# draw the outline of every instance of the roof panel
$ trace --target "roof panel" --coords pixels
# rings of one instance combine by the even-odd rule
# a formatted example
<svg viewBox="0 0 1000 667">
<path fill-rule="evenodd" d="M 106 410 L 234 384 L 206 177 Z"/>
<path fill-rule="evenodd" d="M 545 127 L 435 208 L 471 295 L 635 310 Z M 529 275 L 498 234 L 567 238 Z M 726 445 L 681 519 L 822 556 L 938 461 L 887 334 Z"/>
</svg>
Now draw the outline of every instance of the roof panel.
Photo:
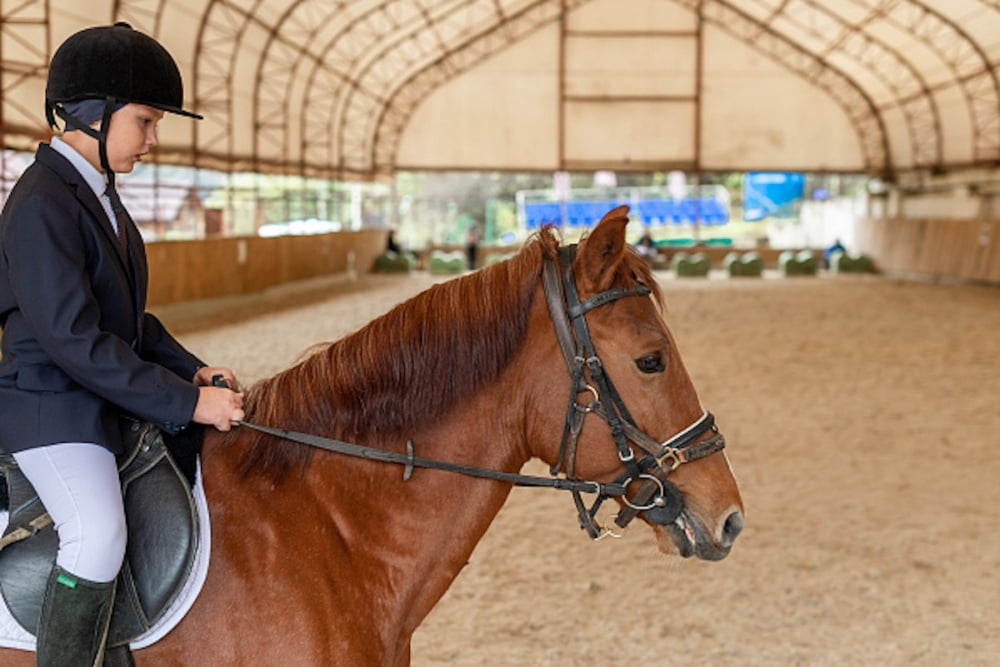
<svg viewBox="0 0 1000 667">
<path fill-rule="evenodd" d="M 692 37 L 628 36 L 617 33 L 612 37 L 582 35 L 568 38 L 566 42 L 566 58 L 565 89 L 568 96 L 624 95 L 649 97 L 664 96 L 681 96 L 692 97 L 696 91 L 696 40 Z"/>
<path fill-rule="evenodd" d="M 693 32 L 696 28 L 696 14 L 682 6 L 661 0 L 634 0 L 628 3 L 627 11 L 623 11 L 622 3 L 618 0 L 595 0 L 582 5 L 570 14 L 566 24 L 569 31 L 634 32 Z M 635 16 L 640 16 L 644 19 L 640 22 L 635 21 Z"/>
<path fill-rule="evenodd" d="M 850 26 L 857 28 L 868 22 L 872 16 L 880 11 L 877 5 L 856 0 L 846 0 L 839 2 L 828 2 L 824 3 L 830 10 L 835 12 L 843 22 Z"/>
<path fill-rule="evenodd" d="M 557 52 L 550 47 L 556 30 L 549 28 L 533 35 L 488 59 L 472 72 L 452 78 L 420 102 L 407 124 L 400 142 L 398 156 L 399 163 L 411 168 L 446 169 L 463 163 L 473 168 L 494 168 L 498 161 L 515 169 L 528 170 L 553 170 L 558 168 L 558 93 L 555 74 L 558 70 Z M 485 84 L 490 94 L 483 94 Z"/>
<path fill-rule="evenodd" d="M 634 164 L 645 165 L 650 169 L 666 170 L 675 165 L 691 163 L 694 153 L 694 137 L 687 129 L 692 127 L 696 108 L 693 102 L 656 101 L 629 101 L 603 102 L 575 101 L 567 102 L 567 113 L 565 117 L 566 163 L 572 169 L 576 163 L 584 169 L 593 169 L 602 164 L 612 169 L 629 169 Z"/>
<path fill-rule="evenodd" d="M 768 25 L 786 0 L 747 0 L 739 4 L 739 9 L 756 20 L 762 25 Z"/>
<path fill-rule="evenodd" d="M 892 86 L 899 81 L 888 80 L 880 71 L 862 66 L 856 58 L 843 52 L 834 52 L 827 56 L 826 62 L 841 71 L 848 73 L 852 80 L 865 91 L 876 106 L 884 106 L 893 105 L 897 98 L 897 93 Z"/>
<path fill-rule="evenodd" d="M 808 25 L 798 20 L 783 16 L 779 16 L 768 24 L 768 28 L 778 33 L 811 53 L 819 55 L 825 52 L 830 48 L 831 42 L 841 34 L 842 30 L 836 26 L 824 32 L 817 31 L 814 27 Z"/>
<path fill-rule="evenodd" d="M 893 159 L 902 164 L 912 164 L 915 158 L 912 141 L 907 131 L 907 121 L 903 108 L 898 106 L 888 106 L 883 109 L 882 113 L 885 123 L 888 139 L 893 147 Z"/>
<path fill-rule="evenodd" d="M 935 90 L 934 96 L 942 111 L 943 121 L 948 128 L 950 140 L 945 144 L 945 161 L 957 164 L 965 164 L 974 160 L 974 129 L 971 123 L 963 93 L 957 85 L 951 84 Z"/>
<path fill-rule="evenodd" d="M 818 169 L 842 170 L 862 160 L 858 137 L 844 111 L 830 95 L 816 84 L 810 83 L 767 56 L 721 29 L 713 26 L 706 31 L 705 86 L 702 108 L 703 120 L 702 160 L 705 168 L 725 170 L 727 163 L 748 170 L 784 170 L 808 160 Z M 744 111 L 749 106 L 756 111 L 751 114 Z"/>
<path fill-rule="evenodd" d="M 777 27 L 784 23 L 793 23 L 798 26 L 802 32 L 818 38 L 826 38 L 822 41 L 828 42 L 834 38 L 844 29 L 845 21 L 835 9 L 840 3 L 825 3 L 819 4 L 801 0 L 791 0 L 782 6 L 779 14 L 773 19 L 772 24 Z"/>
</svg>

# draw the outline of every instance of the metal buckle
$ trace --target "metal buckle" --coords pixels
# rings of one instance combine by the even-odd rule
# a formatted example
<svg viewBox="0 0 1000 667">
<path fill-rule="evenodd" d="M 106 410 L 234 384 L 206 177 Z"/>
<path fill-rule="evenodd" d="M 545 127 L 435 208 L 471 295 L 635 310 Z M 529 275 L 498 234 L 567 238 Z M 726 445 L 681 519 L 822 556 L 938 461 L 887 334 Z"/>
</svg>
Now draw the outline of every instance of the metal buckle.
<svg viewBox="0 0 1000 667">
<path fill-rule="evenodd" d="M 596 542 L 604 539 L 610 537 L 614 539 L 620 539 L 624 537 L 627 531 L 627 527 L 619 527 L 614 522 L 615 511 L 613 504 L 602 518 L 600 511 L 592 519 L 594 526 L 598 529 L 598 534 L 591 540 Z M 611 519 L 606 521 L 605 519 Z"/>
<path fill-rule="evenodd" d="M 686 462 L 683 450 L 672 447 L 667 447 L 660 455 L 656 457 L 657 465 L 661 468 L 665 468 L 668 472 L 672 472 L 677 469 L 680 465 Z M 667 460 L 671 461 L 669 466 L 664 465 Z"/>
<path fill-rule="evenodd" d="M 589 412 L 593 409 L 593 406 L 600 403 L 600 398 L 599 391 L 593 385 L 588 383 L 583 388 L 578 390 L 577 394 L 582 393 L 588 391 L 593 395 L 593 399 L 586 407 L 586 411 Z"/>
</svg>

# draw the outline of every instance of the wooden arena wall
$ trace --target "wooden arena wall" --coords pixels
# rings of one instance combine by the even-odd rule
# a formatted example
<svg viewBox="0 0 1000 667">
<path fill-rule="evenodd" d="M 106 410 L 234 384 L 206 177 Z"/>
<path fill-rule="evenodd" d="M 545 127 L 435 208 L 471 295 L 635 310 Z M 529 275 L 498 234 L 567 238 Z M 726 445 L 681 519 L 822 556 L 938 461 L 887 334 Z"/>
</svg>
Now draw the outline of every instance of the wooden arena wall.
<svg viewBox="0 0 1000 667">
<path fill-rule="evenodd" d="M 869 255 L 874 259 L 877 269 L 885 273 L 908 274 L 937 278 L 949 278 L 1000 284 L 1000 224 L 996 221 L 932 219 L 896 219 L 864 218 L 855 223 L 855 250 Z"/>
<path fill-rule="evenodd" d="M 251 293 L 284 283 L 351 271 L 366 273 L 371 271 L 375 257 L 384 250 L 386 233 L 382 228 L 306 236 L 288 236 L 272 238 L 247 237 L 189 241 L 151 242 L 147 246 L 150 276 L 148 304 L 154 306 Z"/>
</svg>

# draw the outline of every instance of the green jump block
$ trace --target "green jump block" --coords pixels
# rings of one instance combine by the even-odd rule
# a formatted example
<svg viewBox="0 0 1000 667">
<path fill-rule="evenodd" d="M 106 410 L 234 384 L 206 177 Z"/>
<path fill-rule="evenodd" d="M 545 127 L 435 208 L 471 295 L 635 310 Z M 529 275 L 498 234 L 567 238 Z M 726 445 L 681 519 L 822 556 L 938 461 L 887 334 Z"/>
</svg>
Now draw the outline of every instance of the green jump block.
<svg viewBox="0 0 1000 667">
<path fill-rule="evenodd" d="M 710 268 L 710 260 L 702 253 L 697 253 L 689 254 L 685 252 L 678 252 L 671 258 L 671 267 L 676 273 L 678 277 L 703 277 L 708 275 Z"/>
<path fill-rule="evenodd" d="M 732 252 L 727 254 L 724 260 L 724 266 L 731 277 L 740 276 L 746 276 L 759 277 L 763 274 L 764 264 L 763 259 L 755 251 L 750 251 L 745 253 Z"/>
<path fill-rule="evenodd" d="M 839 252 L 834 252 L 830 258 L 830 269 L 836 273 L 874 273 L 874 265 L 872 260 L 868 255 Z"/>
<path fill-rule="evenodd" d="M 435 250 L 431 254 L 428 266 L 429 272 L 433 274 L 458 274 L 464 272 L 466 268 L 466 259 L 464 253 L 458 251 L 444 252 L 446 251 Z"/>
<path fill-rule="evenodd" d="M 811 276 L 816 274 L 818 267 L 818 263 L 814 254 L 808 250 L 794 251 L 790 250 L 786 250 L 779 255 L 778 264 L 784 276 Z"/>
<path fill-rule="evenodd" d="M 415 264 L 415 259 L 410 254 L 401 254 L 390 251 L 388 251 L 375 258 L 373 270 L 376 273 L 409 273 Z"/>
</svg>

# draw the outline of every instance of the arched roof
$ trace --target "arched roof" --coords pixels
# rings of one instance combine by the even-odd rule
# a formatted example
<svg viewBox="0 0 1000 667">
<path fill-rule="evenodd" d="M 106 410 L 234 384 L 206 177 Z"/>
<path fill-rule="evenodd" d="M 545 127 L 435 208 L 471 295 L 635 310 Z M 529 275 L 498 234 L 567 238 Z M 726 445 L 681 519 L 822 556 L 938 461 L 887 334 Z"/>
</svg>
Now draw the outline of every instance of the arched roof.
<svg viewBox="0 0 1000 667">
<path fill-rule="evenodd" d="M 205 115 L 205 121 L 173 120 L 162 129 L 159 160 L 231 171 L 245 170 L 349 178 L 380 178 L 400 169 L 830 170 L 861 171 L 888 177 L 900 172 L 995 166 L 1000 160 L 1000 0 L 162 0 L 24 0 L 0 14 L 0 58 L 3 74 L 0 137 L 6 147 L 27 148 L 47 134 L 41 111 L 45 72 L 51 51 L 70 33 L 94 23 L 123 20 L 161 40 L 177 58 L 185 79 L 187 105 Z"/>
</svg>

